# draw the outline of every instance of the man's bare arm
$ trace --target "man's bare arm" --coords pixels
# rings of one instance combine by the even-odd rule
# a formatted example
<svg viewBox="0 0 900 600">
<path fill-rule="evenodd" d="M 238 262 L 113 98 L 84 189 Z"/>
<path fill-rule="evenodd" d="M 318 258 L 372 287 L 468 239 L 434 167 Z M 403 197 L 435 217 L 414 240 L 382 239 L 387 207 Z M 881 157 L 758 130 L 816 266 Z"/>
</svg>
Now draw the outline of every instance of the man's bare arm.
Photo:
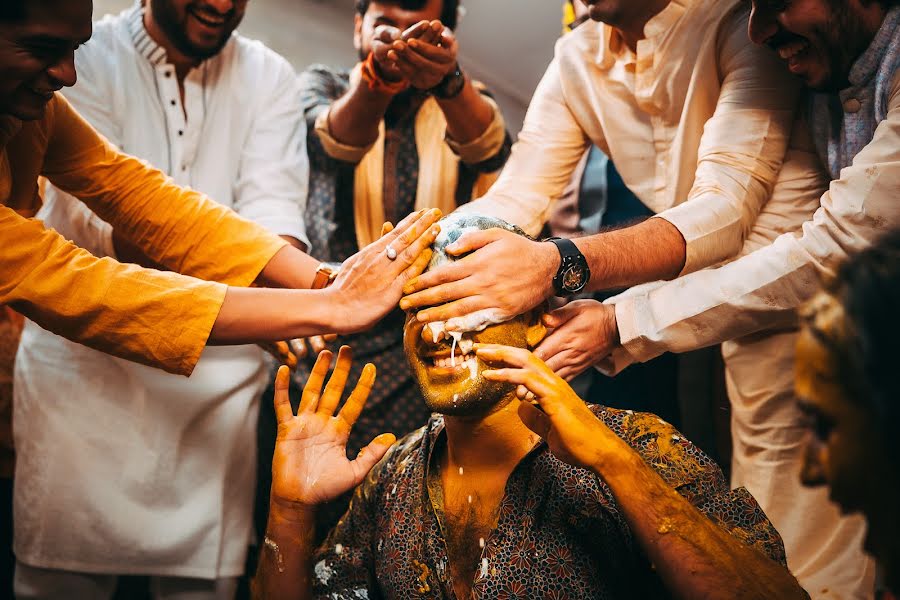
<svg viewBox="0 0 900 600">
<path fill-rule="evenodd" d="M 274 500 L 270 505 L 266 533 L 262 546 L 255 576 L 252 582 L 252 597 L 256 600 L 275 600 L 279 599 L 306 600 L 312 597 L 312 558 L 314 550 L 315 512 L 312 508 L 299 508 L 295 506 L 283 506 Z"/>
</svg>

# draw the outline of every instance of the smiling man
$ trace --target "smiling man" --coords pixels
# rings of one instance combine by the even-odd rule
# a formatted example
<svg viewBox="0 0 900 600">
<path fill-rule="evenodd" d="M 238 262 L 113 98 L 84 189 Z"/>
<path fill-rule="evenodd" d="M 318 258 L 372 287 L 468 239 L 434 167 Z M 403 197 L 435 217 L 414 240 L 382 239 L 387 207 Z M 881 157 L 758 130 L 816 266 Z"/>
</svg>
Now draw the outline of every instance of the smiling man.
<svg viewBox="0 0 900 600">
<path fill-rule="evenodd" d="M 392 434 L 380 435 L 349 462 L 345 442 L 374 382 L 375 368 L 367 364 L 356 388 L 335 418 L 351 364 L 349 348 L 342 348 L 329 384 L 321 392 L 332 354 L 320 354 L 294 417 L 287 395 L 287 369 L 278 373 L 275 404 L 280 430 L 274 456 L 269 524 L 256 580 L 257 597 L 269 600 L 308 598 L 531 598 L 612 599 L 655 598 L 790 599 L 807 597 L 784 567 L 780 539 L 747 490 L 728 490 L 718 466 L 656 415 L 596 407 L 588 409 L 566 384 L 526 351 L 544 337 L 540 308 L 497 324 L 475 323 L 467 334 L 448 338 L 408 316 L 403 343 L 426 405 L 436 412 L 426 426 L 392 445 Z M 581 413 L 543 442 L 526 408 L 517 400 L 514 385 L 491 366 L 524 354 L 534 361 L 560 394 L 540 393 L 541 401 L 563 403 Z M 357 485 L 350 508 L 317 552 L 312 546 L 313 524 L 318 506 Z M 521 234 L 502 221 L 469 215 L 442 221 L 443 237 L 437 241 L 434 264 L 447 259 L 442 249 L 464 231 L 498 227 Z"/>
<path fill-rule="evenodd" d="M 246 450 L 254 447 L 258 398 L 268 379 L 262 351 L 256 346 L 206 348 L 190 379 L 166 373 L 81 346 L 28 321 L 17 356 L 15 390 L 16 444 L 23 449 L 16 471 L 16 583 L 34 599 L 43 591 L 66 587 L 75 597 L 88 598 L 85 587 L 111 592 L 120 576 L 143 574 L 172 594 L 187 585 L 197 595 L 229 597 L 244 570 L 251 531 L 255 463 Z M 233 33 L 244 17 L 247 2 L 228 0 L 151 0 L 95 23 L 92 39 L 76 52 L 77 84 L 64 92 L 67 99 L 107 140 L 160 168 L 178 184 L 192 187 L 298 247 L 306 241 L 303 217 L 308 177 L 305 130 L 295 72 L 287 61 L 261 43 Z M 48 185 L 38 219 L 92 254 L 161 269 L 112 226 L 74 197 Z M 28 417 L 60 388 L 69 389 L 68 400 L 39 420 Z M 116 464 L 143 473 L 139 482 L 115 477 Z M 153 436 L 135 436 L 132 424 L 139 421 L 156 430 Z M 93 437 L 97 414 L 103 415 L 107 432 Z M 187 512 L 204 516 L 191 522 L 179 516 Z M 122 520 L 121 514 L 144 514 L 142 519 Z M 33 535 L 41 526 L 54 534 Z M 190 448 L 174 457 L 173 448 Z M 148 542 L 147 530 L 159 532 Z M 51 442 L 67 438 L 65 446 Z"/>
</svg>

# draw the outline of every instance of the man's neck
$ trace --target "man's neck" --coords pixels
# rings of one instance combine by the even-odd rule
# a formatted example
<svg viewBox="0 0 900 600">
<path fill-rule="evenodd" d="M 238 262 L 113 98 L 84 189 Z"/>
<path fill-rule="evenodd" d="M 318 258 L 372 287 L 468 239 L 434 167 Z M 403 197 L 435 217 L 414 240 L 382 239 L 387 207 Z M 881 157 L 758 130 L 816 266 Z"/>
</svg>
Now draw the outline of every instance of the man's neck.
<svg viewBox="0 0 900 600">
<path fill-rule="evenodd" d="M 524 425 L 518 415 L 519 402 L 513 391 L 511 400 L 500 409 L 482 418 L 473 418 L 445 416 L 445 428 L 447 435 L 447 452 L 443 462 L 445 466 L 453 472 L 459 469 L 469 470 L 473 472 L 502 471 L 509 473 L 536 444 L 540 438 Z"/>
<path fill-rule="evenodd" d="M 622 37 L 624 42 L 632 52 L 636 52 L 637 42 L 645 38 L 644 30 L 647 23 L 669 5 L 672 0 L 653 0 L 648 2 L 643 6 L 641 11 L 630 18 L 628 23 L 624 23 L 621 25 L 614 25 Z"/>
<path fill-rule="evenodd" d="M 201 60 L 186 55 L 179 50 L 162 30 L 154 18 L 151 10 L 148 6 L 144 13 L 143 21 L 145 29 L 151 38 L 165 50 L 168 62 L 175 67 L 179 85 L 182 85 L 185 78 L 189 72 L 200 64 Z"/>
</svg>

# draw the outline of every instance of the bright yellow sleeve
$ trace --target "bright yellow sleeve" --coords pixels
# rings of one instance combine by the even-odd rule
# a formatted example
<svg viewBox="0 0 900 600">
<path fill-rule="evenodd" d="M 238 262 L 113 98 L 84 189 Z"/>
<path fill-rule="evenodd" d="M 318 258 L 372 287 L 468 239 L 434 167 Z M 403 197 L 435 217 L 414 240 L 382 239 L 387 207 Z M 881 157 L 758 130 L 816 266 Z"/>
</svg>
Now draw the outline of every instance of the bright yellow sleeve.
<svg viewBox="0 0 900 600">
<path fill-rule="evenodd" d="M 138 159 L 122 154 L 90 126 L 58 93 L 48 109 L 53 111 L 43 173 L 53 184 L 83 201 L 99 216 L 156 262 L 173 271 L 202 279 L 238 286 L 250 285 L 270 260 L 286 243 L 280 238 L 193 190 L 179 187 L 166 175 Z"/>
<path fill-rule="evenodd" d="M 4 249 L 0 269 L 0 305 L 7 304 L 48 330 L 101 351 L 180 374 L 190 374 L 202 351 L 224 300 L 226 286 L 173 273 L 156 271 L 119 263 L 109 258 L 99 259 L 46 228 L 37 220 L 23 218 L 10 208 L 0 205 L 0 244 Z"/>
</svg>

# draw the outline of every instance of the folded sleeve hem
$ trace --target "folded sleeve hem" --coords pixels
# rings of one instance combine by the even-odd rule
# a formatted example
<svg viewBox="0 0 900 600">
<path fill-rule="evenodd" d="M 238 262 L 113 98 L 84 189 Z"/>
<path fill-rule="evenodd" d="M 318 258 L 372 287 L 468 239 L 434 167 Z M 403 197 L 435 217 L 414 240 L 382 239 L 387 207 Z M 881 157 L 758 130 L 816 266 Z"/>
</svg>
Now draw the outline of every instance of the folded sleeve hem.
<svg viewBox="0 0 900 600">
<path fill-rule="evenodd" d="M 495 101 L 486 95 L 481 96 L 491 107 L 493 114 L 491 122 L 483 133 L 477 138 L 469 142 L 461 143 L 454 140 L 448 133 L 445 138 L 448 145 L 455 154 L 466 164 L 477 164 L 492 158 L 500 152 L 505 142 L 506 136 L 506 128 L 505 121 L 499 108 Z"/>
<path fill-rule="evenodd" d="M 330 109 L 321 111 L 315 122 L 314 130 L 320 141 L 325 152 L 332 158 L 343 162 L 354 163 L 359 163 L 374 146 L 374 142 L 366 146 L 354 146 L 342 143 L 335 139 L 330 132 L 329 121 Z"/>
</svg>

